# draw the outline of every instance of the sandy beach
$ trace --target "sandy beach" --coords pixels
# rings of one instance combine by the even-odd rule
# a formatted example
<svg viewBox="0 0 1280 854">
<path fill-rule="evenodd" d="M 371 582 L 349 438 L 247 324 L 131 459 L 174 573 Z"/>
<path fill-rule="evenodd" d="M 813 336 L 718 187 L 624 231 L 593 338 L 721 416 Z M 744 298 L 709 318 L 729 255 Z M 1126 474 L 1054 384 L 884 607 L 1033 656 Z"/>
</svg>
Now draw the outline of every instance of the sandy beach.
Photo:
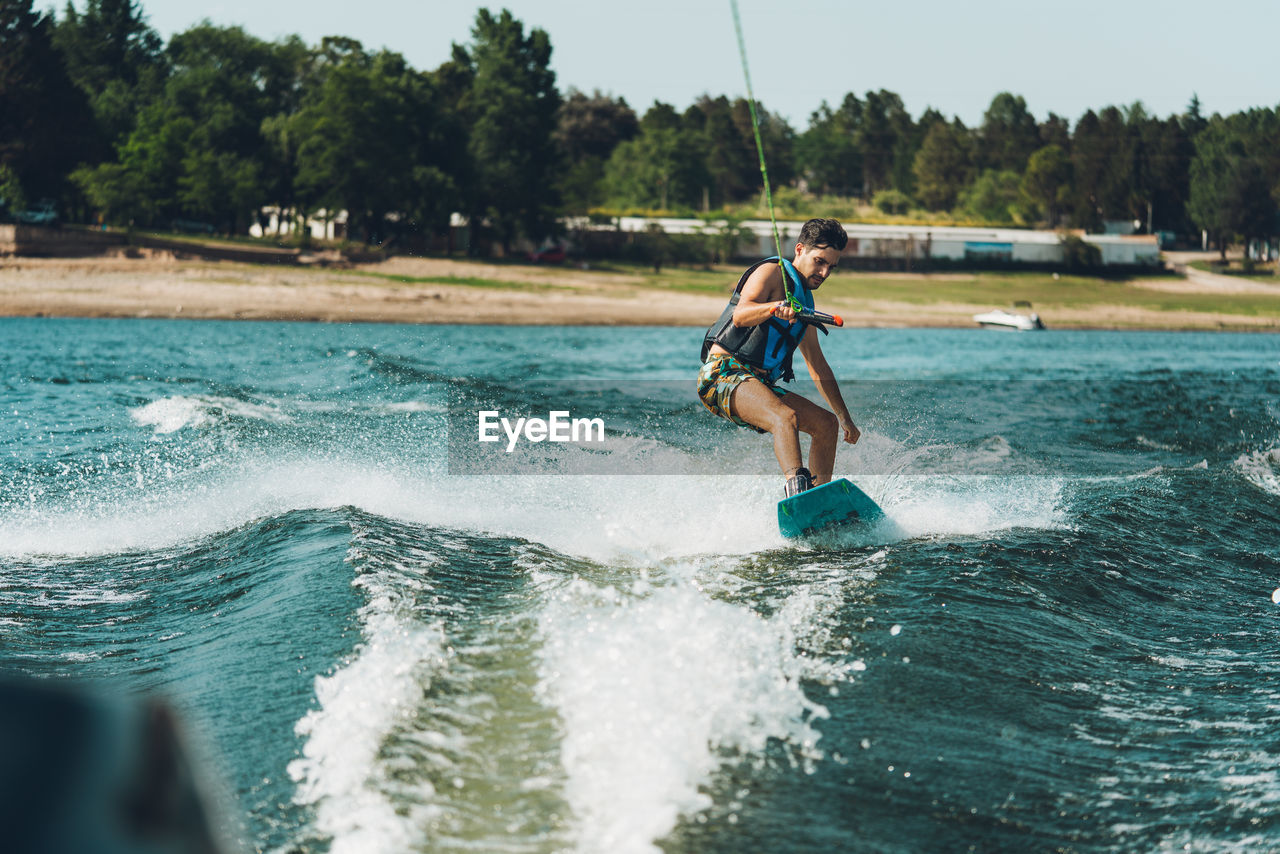
<svg viewBox="0 0 1280 854">
<path fill-rule="evenodd" d="M 641 276 L 564 267 L 541 267 L 426 258 L 397 258 L 376 264 L 337 268 L 259 265 L 178 259 L 168 253 L 142 250 L 137 257 L 116 256 L 76 259 L 0 258 L 0 316 L 127 317 L 282 320 L 336 322 L 653 325 L 703 326 L 715 318 L 724 304 L 724 296 L 657 290 Z M 1052 327 L 1280 330 L 1280 317 L 1222 313 L 1161 310 L 1131 306 L 1098 304 L 1082 307 L 1036 306 Z M 973 327 L 972 314 L 994 307 L 980 302 L 905 303 L 856 293 L 858 273 L 841 272 L 857 295 L 829 294 L 822 307 L 843 315 L 850 327 Z M 1277 292 L 1280 287 L 1202 277 L 1132 282 L 1133 287 L 1189 293 L 1222 293 L 1230 287 Z M 733 277 L 726 273 L 726 296 Z"/>
</svg>

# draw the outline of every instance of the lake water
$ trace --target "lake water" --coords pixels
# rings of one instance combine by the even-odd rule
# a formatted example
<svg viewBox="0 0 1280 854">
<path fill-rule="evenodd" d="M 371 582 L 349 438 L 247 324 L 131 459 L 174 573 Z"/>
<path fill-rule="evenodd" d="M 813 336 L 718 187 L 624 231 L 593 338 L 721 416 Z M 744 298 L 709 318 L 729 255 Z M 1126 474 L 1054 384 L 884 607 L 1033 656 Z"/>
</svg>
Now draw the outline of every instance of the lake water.
<svg viewBox="0 0 1280 854">
<path fill-rule="evenodd" d="M 773 514 L 783 485 L 767 439 L 710 417 L 693 394 L 701 330 L 367 326 L 163 321 L 0 319 L 0 664 L 3 673 L 94 679 L 167 698 L 211 757 L 206 772 L 230 792 L 229 832 L 252 851 L 912 852 L 917 851 L 1251 851 L 1280 848 L 1280 643 L 1280 337 L 1234 334 L 837 330 L 822 342 L 865 438 L 836 463 L 887 510 L 886 525 L 800 546 L 780 539 Z M 604 442 L 479 443 L 478 411 L 523 417 L 562 411 L 604 423 Z"/>
</svg>

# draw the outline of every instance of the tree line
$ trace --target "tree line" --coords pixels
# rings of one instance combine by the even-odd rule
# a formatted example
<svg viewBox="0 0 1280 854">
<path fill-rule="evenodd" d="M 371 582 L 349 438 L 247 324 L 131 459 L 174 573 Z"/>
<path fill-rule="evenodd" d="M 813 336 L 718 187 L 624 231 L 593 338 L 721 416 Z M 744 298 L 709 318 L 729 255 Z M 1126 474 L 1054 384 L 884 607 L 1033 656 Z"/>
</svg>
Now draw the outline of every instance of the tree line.
<svg viewBox="0 0 1280 854">
<path fill-rule="evenodd" d="M 699 212 L 755 209 L 762 189 L 747 101 L 705 95 L 683 110 L 657 101 L 639 115 L 622 98 L 557 89 L 549 34 L 524 25 L 507 11 L 478 10 L 469 40 L 435 70 L 416 70 L 399 54 L 335 36 L 310 46 L 296 36 L 269 43 L 236 28 L 203 22 L 163 42 L 135 0 L 86 0 L 82 11 L 69 2 L 61 14 L 36 12 L 32 0 L 0 0 L 0 196 L 12 207 L 39 196 L 57 198 L 76 219 L 159 227 L 183 220 L 205 221 L 228 233 L 244 233 L 263 209 L 271 206 L 298 218 L 347 211 L 350 236 L 377 243 L 403 232 L 445 233 L 455 212 L 506 246 L 521 236 L 539 240 L 556 232 L 563 217 L 611 211 Z M 998 93 L 975 128 L 930 108 L 914 119 L 895 93 L 883 89 L 821 105 L 801 132 L 761 106 L 761 132 L 780 205 L 796 214 L 841 212 L 848 218 L 868 203 L 889 216 L 1100 231 L 1109 220 L 1135 221 L 1143 232 L 1209 233 L 1217 243 L 1280 234 L 1280 110 L 1263 108 L 1205 117 L 1195 96 L 1182 114 L 1159 118 L 1139 104 L 1088 111 L 1073 122 L 1052 113 L 1038 121 L 1020 95 Z"/>
</svg>

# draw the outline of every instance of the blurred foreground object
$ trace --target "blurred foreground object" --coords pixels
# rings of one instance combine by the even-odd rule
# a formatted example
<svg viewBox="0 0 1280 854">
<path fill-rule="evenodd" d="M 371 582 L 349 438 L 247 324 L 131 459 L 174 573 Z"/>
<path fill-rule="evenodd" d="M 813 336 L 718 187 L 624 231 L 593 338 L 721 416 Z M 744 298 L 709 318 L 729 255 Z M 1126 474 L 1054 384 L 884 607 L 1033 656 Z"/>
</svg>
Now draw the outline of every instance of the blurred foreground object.
<svg viewBox="0 0 1280 854">
<path fill-rule="evenodd" d="M 3 848 L 6 852 L 52 854 L 91 852 L 102 854 L 189 854 L 214 854 L 223 850 L 212 829 L 210 815 L 193 774 L 172 709 L 158 701 L 110 694 L 66 682 L 7 679 L 0 681 L 0 827 L 4 828 Z"/>
</svg>

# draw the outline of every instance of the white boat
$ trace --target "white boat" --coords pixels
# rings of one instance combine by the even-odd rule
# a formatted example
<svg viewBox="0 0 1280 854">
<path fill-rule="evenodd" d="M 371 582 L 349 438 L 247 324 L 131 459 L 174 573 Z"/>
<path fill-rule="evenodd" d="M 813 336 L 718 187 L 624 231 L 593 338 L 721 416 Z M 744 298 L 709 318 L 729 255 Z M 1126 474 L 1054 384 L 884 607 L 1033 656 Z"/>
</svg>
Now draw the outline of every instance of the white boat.
<svg viewBox="0 0 1280 854">
<path fill-rule="evenodd" d="M 1036 312 L 1030 311 L 1026 314 L 1007 311 L 1002 309 L 996 309 L 989 312 L 972 315 L 973 319 L 981 326 L 987 328 L 1004 329 L 1025 331 L 1042 330 L 1046 328 Z M 1014 303 L 1014 308 L 1024 307 L 1030 309 L 1030 303 L 1024 302 Z"/>
</svg>

